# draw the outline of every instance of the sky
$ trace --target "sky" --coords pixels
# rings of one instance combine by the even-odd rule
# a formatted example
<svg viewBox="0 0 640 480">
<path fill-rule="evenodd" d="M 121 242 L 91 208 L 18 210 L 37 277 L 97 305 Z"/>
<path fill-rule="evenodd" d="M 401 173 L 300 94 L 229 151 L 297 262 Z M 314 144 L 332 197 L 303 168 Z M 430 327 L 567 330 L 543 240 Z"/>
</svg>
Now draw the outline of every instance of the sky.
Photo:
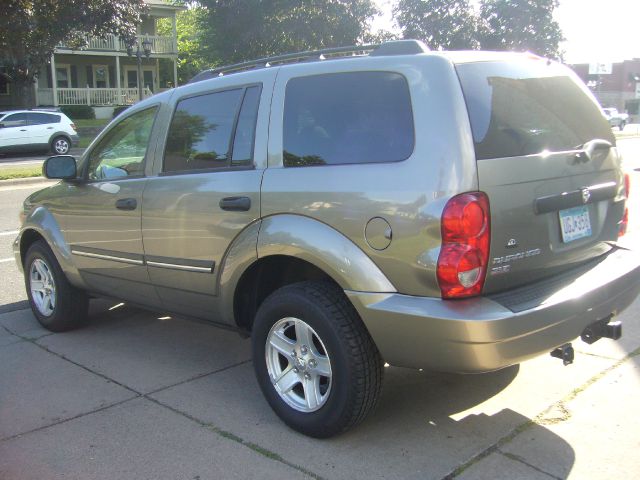
<svg viewBox="0 0 640 480">
<path fill-rule="evenodd" d="M 561 46 L 565 53 L 564 57 L 565 63 L 617 62 L 627 59 L 640 58 L 640 0 L 560 0 L 560 5 L 553 14 L 560 25 L 566 40 Z M 383 16 L 374 20 L 373 26 L 374 30 L 379 29 L 395 30 L 391 16 L 392 0 L 373 0 L 383 12 Z M 478 0 L 472 0 L 472 4 L 478 4 Z"/>
</svg>

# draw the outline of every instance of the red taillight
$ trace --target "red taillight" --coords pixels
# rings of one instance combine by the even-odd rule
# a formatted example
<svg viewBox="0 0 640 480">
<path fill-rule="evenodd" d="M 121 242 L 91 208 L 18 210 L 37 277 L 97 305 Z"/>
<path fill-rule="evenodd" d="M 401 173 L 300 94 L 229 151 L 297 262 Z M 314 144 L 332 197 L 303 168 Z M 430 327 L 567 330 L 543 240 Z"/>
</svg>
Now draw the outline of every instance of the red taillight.
<svg viewBox="0 0 640 480">
<path fill-rule="evenodd" d="M 630 177 L 628 173 L 626 174 L 624 174 L 624 183 L 625 195 L 627 199 L 629 198 L 630 188 Z"/>
<path fill-rule="evenodd" d="M 621 237 L 626 234 L 628 223 L 628 218 L 629 214 L 627 205 L 628 205 L 629 194 L 630 190 L 630 178 L 629 174 L 624 174 L 624 190 L 625 196 L 627 200 L 622 218 L 618 225 L 619 226 L 618 237 Z"/>
<path fill-rule="evenodd" d="M 461 298 L 480 294 L 485 280 L 489 254 L 490 234 L 490 219 L 489 202 L 486 194 L 479 192 L 459 194 L 448 201 L 442 213 L 441 222 L 442 245 L 437 264 L 437 277 L 443 298 Z"/>
</svg>

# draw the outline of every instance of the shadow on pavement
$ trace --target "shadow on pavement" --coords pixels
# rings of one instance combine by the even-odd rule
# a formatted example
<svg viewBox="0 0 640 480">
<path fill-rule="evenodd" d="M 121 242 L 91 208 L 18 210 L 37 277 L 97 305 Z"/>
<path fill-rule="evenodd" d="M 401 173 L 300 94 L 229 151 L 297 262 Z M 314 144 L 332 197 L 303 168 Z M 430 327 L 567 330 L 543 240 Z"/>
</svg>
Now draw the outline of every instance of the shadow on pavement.
<svg viewBox="0 0 640 480">
<path fill-rule="evenodd" d="M 511 408 L 539 412 L 549 405 L 549 398 L 541 398 L 528 410 L 517 402 L 526 395 L 536 397 L 538 387 L 520 379 L 517 387 L 500 396 L 520 375 L 519 366 L 481 375 L 454 375 L 390 367 L 385 369 L 385 381 L 377 410 L 362 424 L 340 436 L 322 441 L 302 436 L 286 427 L 269 408 L 255 381 L 247 342 L 234 333 L 178 318 L 172 318 L 103 300 L 92 300 L 90 321 L 86 328 L 63 334 L 49 335 L 38 340 L 47 350 L 143 394 L 147 400 L 169 407 L 172 411 L 201 423 L 244 445 L 256 445 L 263 454 L 299 466 L 324 478 L 412 478 L 431 479 L 454 478 L 461 466 L 469 466 L 465 473 L 473 478 L 522 478 L 521 469 L 529 469 L 533 479 L 538 473 L 513 455 L 501 452 L 498 468 L 512 471 L 491 471 L 493 463 L 482 459 L 499 450 L 501 445 L 519 433 L 544 430 L 544 456 L 557 468 L 570 473 L 576 454 L 566 441 L 543 426 L 530 427 L 531 419 Z M 104 448 L 116 459 L 128 454 L 119 450 L 119 440 Z M 70 384 L 66 391 L 78 388 Z M 82 387 L 76 393 L 82 396 Z"/>
</svg>

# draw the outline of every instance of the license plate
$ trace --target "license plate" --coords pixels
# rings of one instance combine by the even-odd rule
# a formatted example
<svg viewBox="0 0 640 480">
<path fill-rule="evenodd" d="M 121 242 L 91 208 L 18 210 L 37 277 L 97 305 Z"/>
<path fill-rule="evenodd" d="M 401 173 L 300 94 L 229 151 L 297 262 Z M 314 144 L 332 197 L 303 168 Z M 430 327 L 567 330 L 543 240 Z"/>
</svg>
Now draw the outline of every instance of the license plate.
<svg viewBox="0 0 640 480">
<path fill-rule="evenodd" d="M 562 237 L 563 242 L 570 242 L 582 238 L 590 236 L 592 233 L 589 214 L 587 205 L 558 211 L 559 215 Z"/>
</svg>

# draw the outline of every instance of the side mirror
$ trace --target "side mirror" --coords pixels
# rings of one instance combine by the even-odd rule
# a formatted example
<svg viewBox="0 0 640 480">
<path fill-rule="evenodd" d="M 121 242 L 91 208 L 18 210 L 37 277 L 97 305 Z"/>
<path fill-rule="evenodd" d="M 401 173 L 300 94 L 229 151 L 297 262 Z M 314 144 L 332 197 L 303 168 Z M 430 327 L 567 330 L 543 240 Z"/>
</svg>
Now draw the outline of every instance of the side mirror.
<svg viewBox="0 0 640 480">
<path fill-rule="evenodd" d="M 53 156 L 46 159 L 43 165 L 43 174 L 46 178 L 53 179 L 58 179 L 71 180 L 77 178 L 77 170 L 76 161 L 73 156 L 65 155 L 61 155 L 57 156 Z"/>
</svg>

